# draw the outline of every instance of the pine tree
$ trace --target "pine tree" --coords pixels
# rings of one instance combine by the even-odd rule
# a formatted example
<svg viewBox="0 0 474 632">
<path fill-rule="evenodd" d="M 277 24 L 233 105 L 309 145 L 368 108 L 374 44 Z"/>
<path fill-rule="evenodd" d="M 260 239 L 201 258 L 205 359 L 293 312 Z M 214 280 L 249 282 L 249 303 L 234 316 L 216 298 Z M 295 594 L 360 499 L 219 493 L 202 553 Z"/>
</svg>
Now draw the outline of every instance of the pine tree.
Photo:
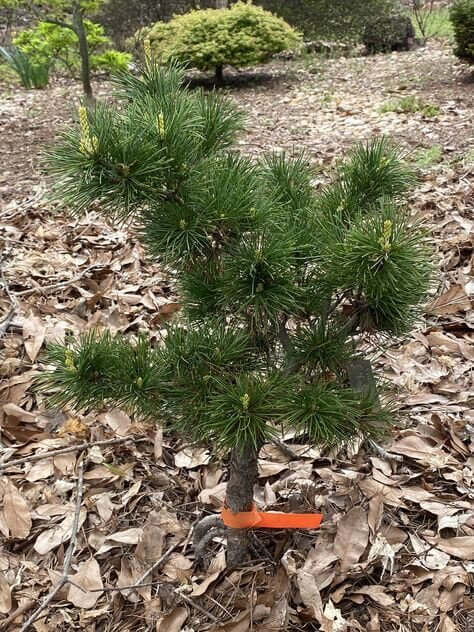
<svg viewBox="0 0 474 632">
<path fill-rule="evenodd" d="M 424 232 L 411 218 L 404 200 L 414 178 L 396 150 L 384 139 L 357 146 L 337 170 L 333 183 L 316 192 L 312 184 L 314 175 L 304 156 L 294 158 L 275 153 L 255 161 L 238 154 L 232 144 L 243 123 L 242 113 L 225 98 L 185 88 L 183 70 L 176 65 L 163 70 L 147 57 L 141 76 L 123 73 L 115 77 L 119 105 L 98 104 L 88 109 L 80 108 L 79 124 L 63 133 L 61 141 L 46 155 L 56 194 L 79 213 L 93 204 L 113 221 L 127 221 L 140 233 L 149 253 L 166 267 L 180 292 L 183 308 L 161 344 L 153 345 L 145 333 L 131 338 L 95 330 L 65 344 L 49 347 L 47 362 L 55 368 L 42 375 L 42 387 L 53 404 L 88 410 L 105 406 L 119 406 L 140 417 L 161 422 L 168 430 L 210 445 L 215 454 L 230 454 L 227 506 L 234 512 L 248 511 L 252 505 L 260 446 L 289 430 L 306 441 L 325 446 L 340 446 L 356 437 L 376 438 L 385 432 L 392 417 L 379 379 L 371 373 L 370 352 L 386 337 L 398 336 L 409 330 L 430 285 L 431 263 Z M 247 531 L 229 528 L 227 553 L 230 566 L 241 563 L 247 556 Z"/>
</svg>

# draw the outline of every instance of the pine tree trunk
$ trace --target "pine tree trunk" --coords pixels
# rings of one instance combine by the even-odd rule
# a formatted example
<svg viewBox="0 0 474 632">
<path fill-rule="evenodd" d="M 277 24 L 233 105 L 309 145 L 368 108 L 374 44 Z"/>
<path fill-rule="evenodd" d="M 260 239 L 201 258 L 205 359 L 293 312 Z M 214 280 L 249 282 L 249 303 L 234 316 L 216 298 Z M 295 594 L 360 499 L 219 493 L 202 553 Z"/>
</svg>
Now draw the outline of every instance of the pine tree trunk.
<svg viewBox="0 0 474 632">
<path fill-rule="evenodd" d="M 254 488 L 257 478 L 257 452 L 254 448 L 250 447 L 241 451 L 233 450 L 231 456 L 229 481 L 227 486 L 226 499 L 228 507 L 234 512 L 250 511 L 253 505 L 254 493 Z M 229 568 L 233 568 L 246 562 L 248 558 L 248 530 L 228 528 L 227 533 L 227 564 Z"/>
<path fill-rule="evenodd" d="M 81 77 L 84 93 L 88 101 L 93 101 L 93 96 L 90 78 L 90 65 L 89 54 L 86 31 L 85 30 L 82 11 L 78 2 L 73 3 L 73 14 L 72 18 L 74 31 L 78 37 L 79 43 L 79 50 L 81 62 Z"/>
</svg>

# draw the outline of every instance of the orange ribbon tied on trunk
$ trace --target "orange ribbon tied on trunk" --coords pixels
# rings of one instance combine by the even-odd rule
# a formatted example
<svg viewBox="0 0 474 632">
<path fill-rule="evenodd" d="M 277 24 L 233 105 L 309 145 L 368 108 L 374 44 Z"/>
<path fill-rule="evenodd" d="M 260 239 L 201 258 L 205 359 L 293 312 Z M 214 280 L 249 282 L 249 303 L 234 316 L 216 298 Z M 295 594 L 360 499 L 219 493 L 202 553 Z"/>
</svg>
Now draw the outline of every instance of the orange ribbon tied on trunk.
<svg viewBox="0 0 474 632">
<path fill-rule="evenodd" d="M 226 526 L 239 529 L 246 528 L 263 528 L 286 529 L 312 529 L 319 528 L 323 518 L 322 514 L 303 514 L 272 512 L 258 512 L 255 503 L 254 503 L 250 512 L 233 512 L 225 506 L 222 510 L 221 517 Z"/>
</svg>

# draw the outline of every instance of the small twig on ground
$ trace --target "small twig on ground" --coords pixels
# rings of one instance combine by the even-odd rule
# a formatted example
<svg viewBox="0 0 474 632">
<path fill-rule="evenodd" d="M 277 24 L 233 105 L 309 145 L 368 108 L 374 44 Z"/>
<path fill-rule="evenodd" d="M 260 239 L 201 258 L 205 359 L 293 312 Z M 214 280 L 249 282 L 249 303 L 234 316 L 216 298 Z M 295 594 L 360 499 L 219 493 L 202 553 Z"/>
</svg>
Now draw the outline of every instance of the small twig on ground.
<svg viewBox="0 0 474 632">
<path fill-rule="evenodd" d="M 110 587 L 98 589 L 94 589 L 87 592 L 112 592 L 126 590 L 130 590 L 140 588 L 151 585 L 156 582 L 143 583 L 146 578 L 167 559 L 172 552 L 179 546 L 184 542 L 180 541 L 175 543 L 167 549 L 165 553 L 156 561 L 147 570 L 139 579 L 135 584 L 122 586 L 118 587 Z"/>
<path fill-rule="evenodd" d="M 293 460 L 297 460 L 301 457 L 293 451 L 292 452 L 291 448 L 278 438 L 275 438 L 271 440 L 284 454 L 288 459 Z"/>
<path fill-rule="evenodd" d="M 369 444 L 372 449 L 382 458 L 388 460 L 392 460 L 398 462 L 403 462 L 403 457 L 400 455 L 394 454 L 387 450 L 382 446 L 381 446 L 374 441 L 369 439 Z"/>
<path fill-rule="evenodd" d="M 142 584 L 147 577 L 172 553 L 176 548 L 182 544 L 182 540 L 169 547 L 165 553 L 139 578 L 137 584 Z"/>
<path fill-rule="evenodd" d="M 10 308 L 7 314 L 0 324 L 0 337 L 2 337 L 7 331 L 10 324 L 14 317 L 16 312 L 17 302 L 14 296 L 10 290 L 6 279 L 3 273 L 3 267 L 2 269 L 3 259 L 0 262 L 0 279 L 2 287 L 6 294 L 10 303 Z"/>
<path fill-rule="evenodd" d="M 41 294 L 66 287 L 76 282 L 81 280 L 87 273 L 93 269 L 98 268 L 104 267 L 103 264 L 92 264 L 86 268 L 78 275 L 68 280 L 61 282 L 44 286 L 39 286 L 25 290 L 20 291 L 15 293 L 15 297 L 23 296 L 27 296 L 38 292 Z"/>
<path fill-rule="evenodd" d="M 215 604 L 231 619 L 233 618 L 233 617 L 232 613 L 215 599 L 211 596 L 209 594 L 205 593 L 205 597 Z"/>
<path fill-rule="evenodd" d="M 178 589 L 174 589 L 174 592 L 184 601 L 191 607 L 197 610 L 202 614 L 209 618 L 213 623 L 220 623 L 220 620 L 205 609 L 199 605 L 189 597 L 178 591 Z"/>
<path fill-rule="evenodd" d="M 75 550 L 83 492 L 84 461 L 80 459 L 78 467 L 78 473 L 76 491 L 76 503 L 74 516 L 71 531 L 70 541 L 64 561 L 63 571 L 58 583 L 43 600 L 37 609 L 33 613 L 21 628 L 19 632 L 25 632 L 38 618 L 62 587 L 69 581 L 68 577 L 73 555 Z"/>
<path fill-rule="evenodd" d="M 22 603 L 15 611 L 10 614 L 7 618 L 0 621 L 0 630 L 8 629 L 8 626 L 17 618 L 25 612 L 31 609 L 31 607 L 35 604 L 35 600 L 32 599 L 28 599 Z"/>
<path fill-rule="evenodd" d="M 16 311 L 14 307 L 11 307 L 5 318 L 1 321 L 0 326 L 0 337 L 1 337 L 5 334 L 9 327 L 15 315 Z"/>
<path fill-rule="evenodd" d="M 132 441 L 136 443 L 145 441 L 149 441 L 149 439 L 145 437 L 138 437 L 130 436 L 114 439 L 97 441 L 93 442 L 84 442 L 82 443 L 37 454 L 0 464 L 0 472 L 7 469 L 29 462 L 37 461 L 43 459 L 76 451 L 84 450 L 94 446 L 108 446 Z"/>
<path fill-rule="evenodd" d="M 117 592 L 125 590 L 133 590 L 155 584 L 156 582 L 143 583 L 144 581 L 154 570 L 160 566 L 175 549 L 183 544 L 183 541 L 179 541 L 172 545 L 167 550 L 139 579 L 136 584 L 117 587 L 111 587 L 91 590 L 88 592 Z M 189 605 L 203 614 L 215 623 L 220 622 L 216 617 L 196 603 L 189 597 L 181 592 L 178 588 L 171 586 L 171 587 L 175 594 Z"/>
</svg>

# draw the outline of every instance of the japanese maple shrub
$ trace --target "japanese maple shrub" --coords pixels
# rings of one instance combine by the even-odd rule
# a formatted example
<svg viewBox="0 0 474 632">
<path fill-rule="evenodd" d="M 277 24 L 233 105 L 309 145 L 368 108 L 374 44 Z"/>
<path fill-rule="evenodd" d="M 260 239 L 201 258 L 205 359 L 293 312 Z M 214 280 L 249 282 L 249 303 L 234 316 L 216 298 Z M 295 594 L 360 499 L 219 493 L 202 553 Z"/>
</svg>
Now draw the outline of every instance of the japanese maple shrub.
<svg viewBox="0 0 474 632">
<path fill-rule="evenodd" d="M 218 95 L 186 90 L 179 66 L 163 70 L 148 59 L 140 77 L 124 73 L 117 78 L 120 106 L 97 104 L 94 109 L 80 108 L 79 124 L 65 132 L 47 156 L 57 195 L 79 213 L 93 204 L 113 221 L 128 221 L 138 230 L 151 255 L 167 268 L 181 294 L 182 310 L 159 344 L 152 345 L 146 332 L 127 337 L 96 330 L 66 344 L 50 346 L 47 361 L 51 369 L 43 374 L 43 387 L 54 404 L 83 410 L 117 405 L 140 417 L 158 421 L 171 431 L 209 445 L 215 455 L 230 454 L 226 505 L 234 512 L 248 511 L 252 507 L 258 455 L 261 445 L 288 430 L 314 444 L 336 447 L 358 436 L 378 437 L 388 425 L 390 415 L 368 367 L 368 343 L 377 334 L 396 337 L 409 329 L 431 281 L 429 255 L 422 230 L 411 222 L 404 198 L 413 178 L 389 143 L 378 139 L 355 148 L 348 161 L 339 167 L 334 183 L 318 192 L 312 187 L 312 172 L 304 158 L 273 154 L 254 161 L 231 149 L 243 117 L 233 104 Z M 228 529 L 228 563 L 232 566 L 245 560 L 247 552 L 246 530 Z M 357 350 L 364 344 L 364 358 Z"/>
</svg>

